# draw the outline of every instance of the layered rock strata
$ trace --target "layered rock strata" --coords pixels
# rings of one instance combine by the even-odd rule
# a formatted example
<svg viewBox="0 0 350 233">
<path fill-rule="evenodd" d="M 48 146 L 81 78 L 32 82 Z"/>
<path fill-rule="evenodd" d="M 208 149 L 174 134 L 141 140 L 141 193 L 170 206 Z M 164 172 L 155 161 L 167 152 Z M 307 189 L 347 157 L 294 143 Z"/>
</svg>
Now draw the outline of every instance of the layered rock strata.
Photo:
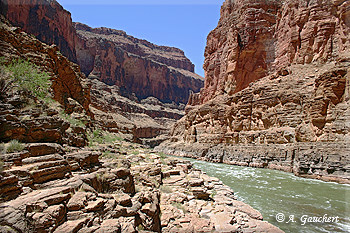
<svg viewBox="0 0 350 233">
<path fill-rule="evenodd" d="M 95 85 L 97 80 L 92 80 L 91 84 L 96 87 L 93 92 L 93 110 L 99 115 L 97 123 L 104 127 L 113 131 L 126 132 L 137 142 L 140 138 L 148 138 L 164 133 L 169 126 L 183 114 L 181 105 L 186 104 L 191 91 L 198 92 L 203 85 L 203 79 L 194 73 L 194 66 L 181 49 L 163 46 L 158 46 L 147 41 L 135 38 L 126 34 L 125 32 L 106 28 L 99 28 L 93 29 L 86 25 L 78 23 L 72 23 L 70 13 L 62 8 L 57 1 L 39 0 L 29 2 L 20 0 L 1 0 L 1 11 L 14 25 L 19 26 L 28 33 L 32 34 L 45 43 L 57 45 L 52 53 L 61 52 L 71 61 L 76 62 L 80 67 L 82 72 L 91 79 L 96 79 L 108 85 L 120 101 L 108 101 L 108 103 L 116 106 L 102 106 L 103 102 L 100 97 L 106 94 L 101 84 Z M 68 104 L 66 96 L 70 97 L 78 101 L 88 111 L 88 102 L 83 102 L 81 97 L 71 95 L 80 92 L 80 87 L 74 82 L 73 73 L 79 73 L 77 68 L 62 70 L 61 66 L 71 66 L 66 59 L 53 59 L 55 63 L 59 63 L 57 68 L 55 64 L 50 65 L 63 77 L 67 77 L 66 81 L 61 83 L 54 90 L 62 89 L 54 95 L 60 103 Z M 111 117 L 103 109 L 112 108 L 116 116 L 112 116 L 113 120 L 101 121 Z M 145 103 L 149 97 L 158 99 L 151 104 Z M 89 98 L 86 89 L 87 85 L 83 82 L 85 97 Z M 158 139 L 148 143 L 153 145 L 163 141 Z M 69 89 L 69 94 L 63 91 Z M 141 120 L 144 116 L 148 120 Z"/>
<path fill-rule="evenodd" d="M 97 124 L 101 128 L 110 132 L 121 133 L 126 137 L 135 142 L 143 142 L 153 147 L 166 139 L 166 136 L 160 137 L 157 136 L 167 134 L 174 123 L 184 115 L 184 105 L 180 106 L 174 103 L 164 104 L 154 97 L 149 97 L 146 99 L 139 101 L 134 96 L 134 100 L 121 96 L 118 86 L 110 86 L 96 79 L 91 79 L 91 99 L 92 101 L 91 110 L 94 115 Z M 158 139 L 151 139 L 154 137 L 158 137 Z"/>
<path fill-rule="evenodd" d="M 21 103 L 20 96 L 14 96 L 14 98 L 5 100 L 7 102 L 0 101 L 0 142 L 6 142 L 15 139 L 22 142 L 52 142 L 77 146 L 81 147 L 87 145 L 86 128 L 84 125 L 79 125 L 72 122 L 73 117 L 66 115 L 62 115 L 63 109 L 61 109 L 41 103 L 42 106 L 25 106 L 24 102 Z M 21 104 L 24 103 L 25 108 L 20 108 L 15 104 Z"/>
<path fill-rule="evenodd" d="M 204 67 L 206 71 L 205 87 L 197 94 L 191 95 L 186 116 L 176 123 L 172 131 L 172 139 L 157 148 L 167 153 L 193 157 L 213 161 L 248 166 L 271 168 L 292 172 L 298 175 L 350 183 L 349 156 L 349 108 L 350 52 L 349 1 L 241 1 L 225 1 L 221 11 L 221 18 L 217 27 L 209 34 Z"/>
<path fill-rule="evenodd" d="M 290 74 L 284 76 L 276 74 L 261 79 L 242 91 L 230 96 L 219 96 L 192 110 L 173 127 L 171 140 L 161 145 L 158 149 L 166 153 L 192 157 L 217 162 L 248 166 L 270 168 L 293 172 L 298 175 L 320 178 L 326 180 L 333 180 L 345 183 L 350 183 L 349 156 L 349 127 L 350 123 L 349 100 L 349 84 L 350 76 L 349 63 L 345 62 L 342 66 L 327 65 L 318 67 L 316 72 L 314 66 L 292 66 L 286 72 Z"/>
<path fill-rule="evenodd" d="M 217 27 L 208 35 L 205 53 L 205 61 L 203 66 L 205 71 L 205 86 L 199 94 L 195 94 L 190 97 L 189 105 L 201 104 L 219 95 L 226 94 L 231 95 L 246 88 L 249 84 L 265 76 L 270 72 L 277 71 L 291 64 L 307 64 L 324 63 L 337 60 L 348 59 L 350 43 L 349 38 L 350 29 L 349 12 L 349 1 L 313 0 L 309 1 L 303 0 L 292 1 L 288 0 L 281 1 L 273 0 L 269 1 L 245 0 L 226 0 L 221 9 L 221 17 Z"/>
<path fill-rule="evenodd" d="M 181 49 L 170 47 L 158 46 L 147 41 L 135 38 L 122 31 L 106 28 L 93 29 L 86 25 L 72 22 L 70 12 L 66 11 L 57 1 L 39 0 L 32 1 L 16 0 L 1 0 L 2 12 L 13 25 L 21 27 L 25 31 L 33 35 L 40 40 L 50 45 L 55 44 L 63 54 L 71 61 L 79 64 L 83 73 L 87 76 L 97 76 L 99 80 L 109 85 L 115 85 L 121 88 L 122 94 L 128 97 L 131 93 L 135 93 L 139 100 L 152 96 L 157 98 L 163 102 L 187 103 L 190 91 L 198 92 L 203 85 L 203 79 L 194 73 L 194 66 Z"/>
<path fill-rule="evenodd" d="M 210 177 L 202 172 L 193 168 L 190 162 L 177 159 L 162 157 L 137 145 L 120 141 L 110 145 L 100 145 L 96 147 L 82 150 L 77 148 L 67 148 L 53 143 L 27 144 L 23 152 L 1 155 L 1 159 L 5 162 L 4 171 L 0 172 L 0 215 L 0 231 L 39 232 L 146 232 L 224 232 L 282 232 L 281 230 L 262 220 L 261 214 L 248 205 L 236 200 L 231 189 L 215 178 Z"/>
<path fill-rule="evenodd" d="M 63 55 L 73 62 L 77 62 L 75 49 L 76 33 L 72 23 L 71 14 L 62 7 L 57 1 L 37 0 L 32 1 L 22 0 L 1 0 L 1 2 L 4 7 L 4 14 L 14 26 L 20 27 L 26 32 L 33 35 L 38 39 L 43 42 L 50 45 L 52 44 L 56 44 Z"/>
<path fill-rule="evenodd" d="M 50 46 L 43 43 L 34 37 L 26 33 L 21 29 L 17 27 L 12 27 L 1 15 L 0 30 L 0 56 L 9 62 L 13 59 L 21 59 L 28 60 L 35 64 L 50 75 L 52 83 L 53 98 L 63 105 L 68 113 L 72 113 L 72 101 L 75 102 L 83 108 L 86 113 L 90 114 L 89 106 L 90 104 L 90 88 L 85 80 L 84 76 L 80 71 L 78 66 L 63 56 L 55 45 Z"/>
<path fill-rule="evenodd" d="M 109 85 L 114 85 L 119 87 L 122 95 L 128 96 L 133 92 L 139 100 L 152 96 L 157 98 L 163 102 L 187 103 L 190 91 L 198 92 L 203 84 L 202 78 L 194 73 L 194 65 L 185 57 L 184 52 L 176 48 L 155 45 L 147 41 L 138 39 L 128 35 L 122 31 L 105 28 L 91 28 L 86 25 L 79 23 L 74 23 L 75 27 L 77 31 L 79 39 L 76 44 L 77 58 L 83 72 L 90 77 L 96 77 L 101 81 Z"/>
<path fill-rule="evenodd" d="M 97 122 L 103 128 L 112 132 L 120 132 L 131 136 L 133 141 L 142 142 L 155 146 L 167 138 L 165 137 L 154 140 L 148 139 L 167 133 L 172 124 L 183 116 L 183 103 L 187 102 L 190 91 L 198 91 L 202 87 L 203 81 L 201 77 L 193 73 L 194 66 L 184 55 L 183 51 L 173 48 L 155 45 L 144 40 L 137 39 L 121 31 L 105 28 L 92 28 L 80 23 L 74 23 L 79 38 L 76 47 L 78 61 L 83 72 L 90 78 L 92 87 L 92 105 Z"/>
</svg>

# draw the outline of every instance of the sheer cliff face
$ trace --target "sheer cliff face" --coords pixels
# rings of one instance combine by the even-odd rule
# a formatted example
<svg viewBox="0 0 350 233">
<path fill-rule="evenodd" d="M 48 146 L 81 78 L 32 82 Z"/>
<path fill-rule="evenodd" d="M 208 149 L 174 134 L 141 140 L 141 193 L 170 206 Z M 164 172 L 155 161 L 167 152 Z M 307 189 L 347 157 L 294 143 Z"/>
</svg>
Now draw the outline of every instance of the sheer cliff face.
<svg viewBox="0 0 350 233">
<path fill-rule="evenodd" d="M 240 0 L 233 3 L 227 0 L 221 8 L 221 17 L 217 27 L 207 36 L 207 45 L 205 51 L 205 61 L 203 67 L 205 71 L 205 86 L 200 93 L 191 97 L 188 104 L 192 105 L 199 104 L 207 101 L 218 95 L 226 93 L 232 94 L 246 87 L 251 82 L 265 76 L 270 61 L 273 57 L 273 48 L 274 42 L 273 35 L 279 1 L 268 1 Z"/>
<path fill-rule="evenodd" d="M 350 26 L 350 2 L 343 0 L 304 0 L 292 1 L 290 0 L 285 2 L 279 12 L 276 27 L 275 37 L 276 39 L 276 48 L 274 65 L 278 68 L 292 64 L 300 64 L 325 63 L 330 61 L 334 61 L 349 57 L 350 39 L 349 40 Z"/>
<path fill-rule="evenodd" d="M 226 94 L 231 95 L 246 88 L 250 83 L 291 64 L 318 64 L 346 57 L 350 45 L 349 38 L 350 29 L 349 10 L 350 3 L 346 1 L 326 0 L 287 0 L 283 1 L 271 0 L 267 1 L 257 0 L 239 0 L 233 1 L 227 0 L 223 5 L 221 11 L 221 17 L 217 27 L 208 35 L 205 53 L 205 86 L 199 94 L 195 94 L 190 97 L 189 105 L 201 104 L 219 95 Z"/>
<path fill-rule="evenodd" d="M 349 139 L 348 117 L 349 97 L 347 83 L 349 78 L 350 38 L 350 1 L 312 0 L 308 1 L 302 0 L 285 1 L 280 4 L 276 1 L 262 1 L 258 0 L 238 1 L 226 1 L 221 10 L 221 17 L 218 27 L 209 34 L 204 67 L 206 71 L 205 86 L 199 94 L 192 95 L 189 104 L 205 103 L 200 106 L 187 106 L 188 113 L 183 120 L 184 138 L 187 142 L 244 143 L 283 143 L 329 141 L 344 141 Z M 182 134 L 177 131 L 182 127 L 175 127 L 175 134 Z"/>
<path fill-rule="evenodd" d="M 13 25 L 21 27 L 25 31 L 33 35 L 38 39 L 43 42 L 50 45 L 52 44 L 56 44 L 63 55 L 67 57 L 71 62 L 76 62 L 75 46 L 76 34 L 72 23 L 71 14 L 67 11 L 55 0 L 50 1 L 46 0 L 1 0 L 6 9 L 6 16 Z"/>
<path fill-rule="evenodd" d="M 78 63 L 79 63 L 84 73 L 88 76 L 97 78 L 107 84 L 119 86 L 122 92 L 127 93 L 135 93 L 138 98 L 142 99 L 153 96 L 165 102 L 187 103 L 190 91 L 198 92 L 203 85 L 203 81 L 201 77 L 193 73 L 194 69 L 194 65 L 185 57 L 184 52 L 176 48 L 162 46 L 158 46 L 144 40 L 137 39 L 128 35 L 122 31 L 105 28 L 91 28 L 86 25 L 75 23 L 75 25 L 79 38 L 76 46 Z"/>
<path fill-rule="evenodd" d="M 221 10 L 221 18 L 217 27 L 209 35 L 205 55 L 205 86 L 200 93 L 191 95 L 185 116 L 175 124 L 172 130 L 172 139 L 158 147 L 168 154 L 184 155 L 211 161 L 248 166 L 273 168 L 292 172 L 296 174 L 349 183 L 350 171 L 346 168 L 349 163 L 350 113 L 350 1 L 308 0 L 267 1 L 263 0 L 238 0 L 233 3 L 226 0 Z"/>
</svg>

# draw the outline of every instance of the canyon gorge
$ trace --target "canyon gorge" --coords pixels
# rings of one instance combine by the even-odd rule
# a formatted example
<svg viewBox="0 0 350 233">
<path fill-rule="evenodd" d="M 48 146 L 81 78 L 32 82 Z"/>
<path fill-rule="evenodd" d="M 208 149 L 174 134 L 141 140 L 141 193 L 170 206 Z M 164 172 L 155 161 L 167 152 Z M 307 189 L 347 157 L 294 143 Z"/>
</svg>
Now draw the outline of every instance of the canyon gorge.
<svg viewBox="0 0 350 233">
<path fill-rule="evenodd" d="M 237 198 L 232 190 L 219 180 L 194 167 L 190 162 L 173 156 L 187 157 L 205 161 L 247 167 L 274 169 L 304 177 L 350 184 L 350 1 L 344 0 L 224 0 L 217 27 L 208 34 L 204 57 L 205 78 L 194 73 L 194 65 L 181 49 L 158 45 L 132 36 L 123 31 L 104 27 L 94 28 L 82 23 L 72 21 L 71 14 L 55 0 L 0 0 L 0 153 L 0 232 L 282 232 L 274 222 L 265 222 L 260 212 Z M 22 87 L 17 77 L 17 69 L 23 69 L 21 61 L 30 61 L 30 69 L 49 76 L 47 95 L 42 98 Z"/>
<path fill-rule="evenodd" d="M 163 46 L 158 46 L 147 41 L 135 38 L 122 31 L 106 28 L 98 28 L 94 29 L 81 23 L 73 23 L 70 12 L 66 11 L 57 1 L 36 0 L 29 2 L 22 0 L 3 1 L 4 14 L 12 24 L 35 36 L 41 41 L 48 44 L 55 44 L 63 55 L 67 57 L 70 61 L 78 64 L 83 74 L 87 77 L 86 81 L 92 89 L 91 110 L 104 128 L 110 131 L 123 133 L 133 140 L 138 142 L 151 140 L 150 144 L 157 143 L 163 140 L 161 134 L 168 132 L 169 125 L 183 116 L 183 109 L 188 99 L 190 92 L 198 92 L 203 85 L 203 78 L 194 73 L 194 66 L 181 49 Z M 152 140 L 155 136 L 160 136 L 160 139 Z M 107 96 L 105 90 L 110 93 Z M 145 122 L 139 119 L 147 119 Z M 100 99 L 102 95 L 104 100 Z"/>
<path fill-rule="evenodd" d="M 349 77 L 350 40 L 349 1 L 240 1 L 226 1 L 221 9 L 221 17 L 217 27 L 208 36 L 205 54 L 205 87 L 198 93 L 191 95 L 186 110 L 186 115 L 173 126 L 171 139 L 157 149 L 166 153 L 238 165 L 269 168 L 292 172 L 297 175 L 349 183 Z"/>
</svg>

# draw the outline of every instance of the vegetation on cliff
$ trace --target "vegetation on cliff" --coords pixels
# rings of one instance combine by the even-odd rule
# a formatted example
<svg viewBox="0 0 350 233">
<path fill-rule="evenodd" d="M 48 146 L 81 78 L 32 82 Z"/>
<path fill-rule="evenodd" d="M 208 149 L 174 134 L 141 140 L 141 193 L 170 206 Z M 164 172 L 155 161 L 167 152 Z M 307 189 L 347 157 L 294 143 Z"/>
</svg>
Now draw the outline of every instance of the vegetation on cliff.
<svg viewBox="0 0 350 233">
<path fill-rule="evenodd" d="M 51 85 L 50 76 L 45 72 L 39 70 L 39 67 L 29 61 L 23 60 L 22 59 L 16 60 L 12 60 L 5 65 L 4 58 L 0 58 L 0 66 L 1 72 L 5 72 L 4 73 L 1 78 L 2 88 L 1 86 L 2 91 L 1 95 L 4 96 L 9 91 L 15 89 L 20 92 L 23 97 L 29 97 L 31 96 L 39 100 L 45 101 L 49 101 L 49 89 Z M 9 77 L 6 79 L 5 77 Z"/>
</svg>

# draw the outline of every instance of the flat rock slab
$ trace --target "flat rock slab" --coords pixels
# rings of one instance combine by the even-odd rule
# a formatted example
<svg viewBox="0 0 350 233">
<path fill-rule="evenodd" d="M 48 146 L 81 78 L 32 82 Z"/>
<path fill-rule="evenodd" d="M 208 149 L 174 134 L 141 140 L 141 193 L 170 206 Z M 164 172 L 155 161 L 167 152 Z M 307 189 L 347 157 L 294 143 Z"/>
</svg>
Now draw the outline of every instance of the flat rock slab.
<svg viewBox="0 0 350 233">
<path fill-rule="evenodd" d="M 91 202 L 89 202 L 87 207 L 85 209 L 86 212 L 93 212 L 98 210 L 102 208 L 106 202 L 106 200 L 99 198 L 95 201 Z"/>
<path fill-rule="evenodd" d="M 55 233 L 75 233 L 79 231 L 84 225 L 87 221 L 87 219 L 79 219 L 81 220 L 68 221 L 63 224 L 57 228 L 54 232 Z"/>
<path fill-rule="evenodd" d="M 67 204 L 67 207 L 69 211 L 76 211 L 82 209 L 86 206 L 88 205 L 87 198 L 87 193 L 85 192 L 76 192 L 72 197 Z"/>
<path fill-rule="evenodd" d="M 119 219 L 108 219 L 103 221 L 100 227 L 96 232 L 97 233 L 117 233 L 121 232 L 121 226 L 118 220 Z"/>
<path fill-rule="evenodd" d="M 74 153 L 66 154 L 65 157 L 68 161 L 74 161 L 79 163 L 80 167 L 84 168 L 93 166 L 99 164 L 99 159 L 98 159 L 101 154 L 100 152 L 90 151 L 80 151 Z"/>
<path fill-rule="evenodd" d="M 59 160 L 63 160 L 65 158 L 59 154 L 49 154 L 51 155 L 46 155 L 35 157 L 31 157 L 23 159 L 22 162 L 24 164 L 29 164 L 43 162 L 55 161 Z"/>
<path fill-rule="evenodd" d="M 62 154 L 63 152 L 64 151 L 62 146 L 58 144 L 54 143 L 32 143 L 27 145 L 26 150 L 28 150 L 30 155 L 30 157 L 43 156 L 43 155 L 56 154 Z"/>
<path fill-rule="evenodd" d="M 69 196 L 73 189 L 69 187 L 56 187 L 58 188 L 53 188 L 41 190 L 35 190 L 32 192 L 28 194 L 21 196 L 16 199 L 6 203 L 6 206 L 13 207 L 18 209 L 22 206 L 24 206 L 45 201 L 49 203 L 53 203 L 56 202 L 51 200 L 56 200 L 60 198 L 61 197 L 65 200 L 66 196 L 64 195 L 68 194 Z"/>
<path fill-rule="evenodd" d="M 180 170 L 171 170 L 167 171 L 164 171 L 163 174 L 164 177 L 168 177 L 176 175 L 180 175 Z"/>
</svg>

